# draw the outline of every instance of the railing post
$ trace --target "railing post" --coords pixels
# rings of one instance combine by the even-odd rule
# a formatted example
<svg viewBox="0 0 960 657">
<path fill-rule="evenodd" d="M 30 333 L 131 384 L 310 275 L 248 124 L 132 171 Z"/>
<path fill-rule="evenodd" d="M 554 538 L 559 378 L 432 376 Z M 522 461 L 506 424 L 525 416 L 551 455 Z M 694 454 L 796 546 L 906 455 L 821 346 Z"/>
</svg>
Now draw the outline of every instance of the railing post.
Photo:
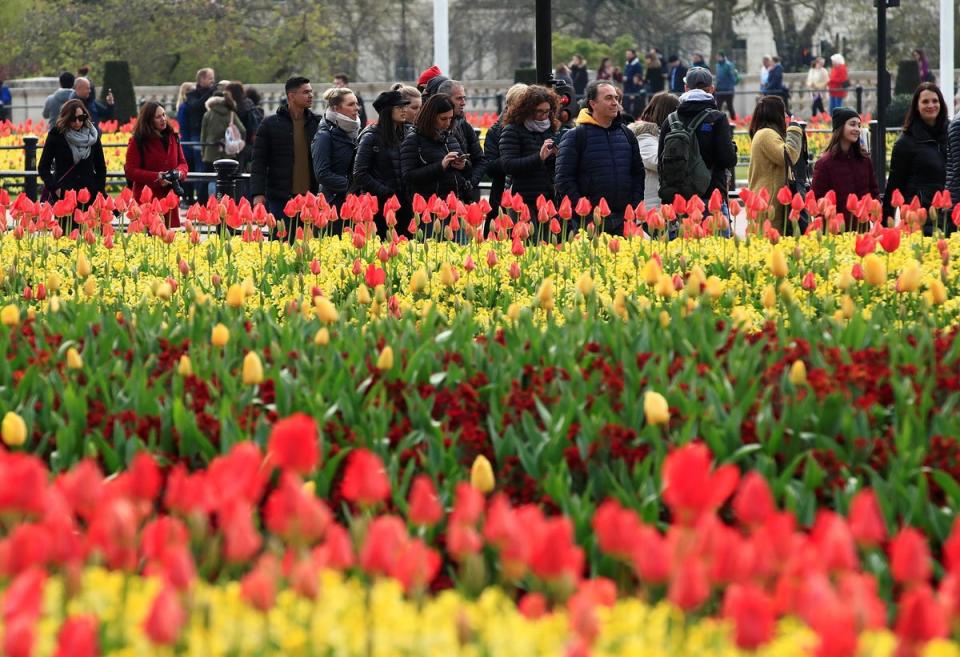
<svg viewBox="0 0 960 657">
<path fill-rule="evenodd" d="M 855 89 L 856 107 L 858 114 L 863 114 L 863 89 L 862 85 L 858 85 Z"/>
<path fill-rule="evenodd" d="M 871 141 L 870 145 L 870 149 L 880 190 L 885 189 L 886 181 L 885 134 L 884 127 L 875 119 L 870 121 L 869 126 L 869 132 Z"/>
<path fill-rule="evenodd" d="M 497 114 L 502 115 L 504 110 L 505 100 L 505 94 L 502 92 L 498 92 L 496 95 L 496 100 Z"/>
<path fill-rule="evenodd" d="M 226 196 L 236 200 L 237 184 L 237 174 L 239 167 L 239 163 L 235 160 L 226 158 L 217 160 L 212 164 L 216 172 L 216 196 L 218 200 Z"/>
<path fill-rule="evenodd" d="M 37 170 L 37 149 L 39 138 L 33 135 L 27 135 L 23 137 L 24 157 L 24 170 L 29 172 Z M 37 177 L 29 175 L 25 177 L 24 186 L 24 193 L 34 202 L 37 198 L 37 187 L 38 189 Z"/>
</svg>

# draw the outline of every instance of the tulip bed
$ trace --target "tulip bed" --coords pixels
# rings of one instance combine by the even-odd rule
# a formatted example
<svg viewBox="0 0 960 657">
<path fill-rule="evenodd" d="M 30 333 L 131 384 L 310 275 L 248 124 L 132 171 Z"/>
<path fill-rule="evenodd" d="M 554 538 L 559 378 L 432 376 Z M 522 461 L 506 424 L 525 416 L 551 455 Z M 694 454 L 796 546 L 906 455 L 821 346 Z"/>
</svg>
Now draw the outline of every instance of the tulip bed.
<svg viewBox="0 0 960 657">
<path fill-rule="evenodd" d="M 847 200 L 867 232 L 839 235 L 835 199 L 781 198 L 814 216 L 809 235 L 785 239 L 763 221 L 769 199 L 744 195 L 747 239 L 713 237 L 724 225 L 714 205 L 678 200 L 656 213 L 633 207 L 623 239 L 587 231 L 561 241 L 571 218 L 598 219 L 605 208 L 542 205 L 540 217 L 497 218 L 491 241 L 474 239 L 482 207 L 419 199 L 414 230 L 432 222 L 436 237 L 382 243 L 370 236 L 371 200 L 353 197 L 338 217 L 319 199 L 305 196 L 287 206 L 305 233 L 291 245 L 262 238 L 276 220 L 259 209 L 227 201 L 189 209 L 184 230 L 169 232 L 160 220 L 171 199 L 99 198 L 84 212 L 71 195 L 51 207 L 0 195 L 15 224 L 0 240 L 0 430 L 0 632 L 8 655 L 449 655 L 959 655 L 952 631 L 960 613 L 960 448 L 957 238 L 921 237 L 919 225 L 960 220 L 942 196 L 931 215 L 898 199 L 903 224 L 885 228 L 873 198 Z M 666 242 L 663 226 L 679 220 L 684 238 Z M 71 217 L 78 229 L 64 236 L 56 217 Z M 440 239 L 444 233 L 465 232 L 465 245 Z M 328 236 L 339 221 L 347 230 L 343 238 Z"/>
</svg>

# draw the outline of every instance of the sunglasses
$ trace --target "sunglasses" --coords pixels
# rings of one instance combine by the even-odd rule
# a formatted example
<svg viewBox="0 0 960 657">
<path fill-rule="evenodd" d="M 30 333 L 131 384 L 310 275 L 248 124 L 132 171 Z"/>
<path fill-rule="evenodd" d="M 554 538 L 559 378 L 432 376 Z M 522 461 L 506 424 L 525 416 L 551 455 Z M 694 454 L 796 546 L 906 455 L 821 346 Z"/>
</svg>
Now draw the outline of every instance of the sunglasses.
<svg viewBox="0 0 960 657">
<path fill-rule="evenodd" d="M 75 122 L 78 121 L 83 122 L 87 120 L 89 115 L 85 114 L 81 114 L 79 115 L 75 115 L 71 118 L 71 122 Z"/>
</svg>

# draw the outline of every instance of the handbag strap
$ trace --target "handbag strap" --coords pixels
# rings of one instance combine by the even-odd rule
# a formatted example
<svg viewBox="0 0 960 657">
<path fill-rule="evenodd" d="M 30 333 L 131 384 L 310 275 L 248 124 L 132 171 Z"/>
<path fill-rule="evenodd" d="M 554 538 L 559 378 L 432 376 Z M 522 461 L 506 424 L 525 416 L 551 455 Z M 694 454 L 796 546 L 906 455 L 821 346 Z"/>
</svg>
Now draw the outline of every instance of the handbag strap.
<svg viewBox="0 0 960 657">
<path fill-rule="evenodd" d="M 63 175 L 58 178 L 57 183 L 58 187 L 76 166 L 79 163 L 75 162 L 66 170 Z"/>
</svg>

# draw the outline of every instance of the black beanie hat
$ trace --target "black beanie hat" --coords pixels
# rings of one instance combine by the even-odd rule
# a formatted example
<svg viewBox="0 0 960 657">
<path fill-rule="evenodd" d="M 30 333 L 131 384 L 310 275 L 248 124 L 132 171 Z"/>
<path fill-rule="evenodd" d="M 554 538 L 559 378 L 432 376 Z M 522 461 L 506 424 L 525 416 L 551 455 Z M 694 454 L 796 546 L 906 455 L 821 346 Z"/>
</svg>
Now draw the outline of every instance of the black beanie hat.
<svg viewBox="0 0 960 657">
<path fill-rule="evenodd" d="M 847 107 L 837 107 L 832 112 L 832 124 L 833 130 L 836 130 L 845 124 L 850 119 L 859 117 L 859 113 L 855 110 Z"/>
</svg>

